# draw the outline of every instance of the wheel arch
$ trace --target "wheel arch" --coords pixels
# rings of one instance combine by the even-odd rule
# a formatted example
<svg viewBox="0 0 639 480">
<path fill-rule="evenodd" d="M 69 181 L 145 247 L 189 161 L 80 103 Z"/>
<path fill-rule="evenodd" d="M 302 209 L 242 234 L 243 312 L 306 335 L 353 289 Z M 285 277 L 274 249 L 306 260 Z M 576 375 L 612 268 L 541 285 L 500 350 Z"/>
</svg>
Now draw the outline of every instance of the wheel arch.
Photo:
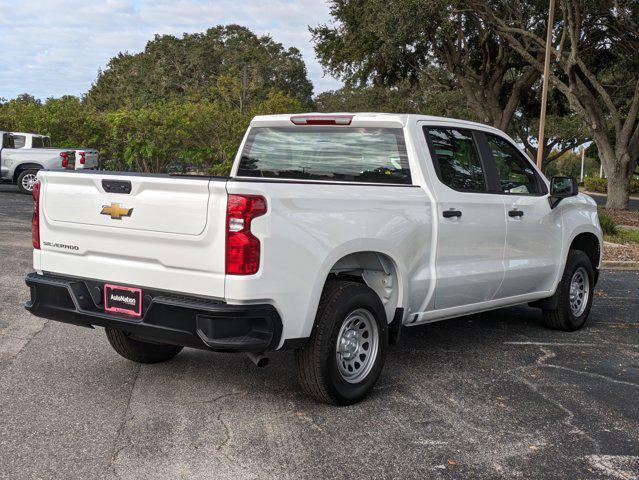
<svg viewBox="0 0 639 480">
<path fill-rule="evenodd" d="M 16 166 L 14 171 L 13 178 L 13 183 L 16 183 L 19 175 L 25 170 L 33 169 L 36 170 L 40 170 L 44 168 L 41 164 L 33 163 L 24 163 Z"/>
<path fill-rule="evenodd" d="M 360 281 L 369 286 L 376 292 L 385 308 L 388 323 L 393 321 L 397 309 L 402 308 L 407 304 L 408 286 L 405 280 L 406 271 L 401 261 L 401 255 L 392 246 L 378 239 L 361 239 L 345 243 L 334 249 L 324 260 L 315 280 L 313 288 L 304 330 L 309 336 L 313 326 L 320 298 L 326 282 L 333 278 L 341 277 L 347 280 Z M 389 287 L 389 282 L 392 282 L 390 296 L 383 291 Z M 386 286 L 382 280 L 387 280 Z"/>
<path fill-rule="evenodd" d="M 398 268 L 392 257 L 385 253 L 374 251 L 358 251 L 346 255 L 337 260 L 331 268 L 325 280 L 324 284 L 332 278 L 341 278 L 359 281 L 365 284 L 377 294 L 386 312 L 387 322 L 390 323 L 394 318 L 396 309 L 403 304 L 401 293 L 402 285 Z"/>
<path fill-rule="evenodd" d="M 556 308 L 559 298 L 559 284 L 563 276 L 570 250 L 579 250 L 584 252 L 589 258 L 593 267 L 595 276 L 594 281 L 595 286 L 599 277 L 599 269 L 602 256 L 602 241 L 600 233 L 597 230 L 583 229 L 573 233 L 567 246 L 560 269 L 551 296 L 528 304 L 534 307 L 538 307 L 544 309 L 551 309 Z"/>
<path fill-rule="evenodd" d="M 573 237 L 570 244 L 569 249 L 579 250 L 584 252 L 589 257 L 594 269 L 598 271 L 600 263 L 602 252 L 601 244 L 599 238 L 593 232 L 581 232 Z"/>
</svg>

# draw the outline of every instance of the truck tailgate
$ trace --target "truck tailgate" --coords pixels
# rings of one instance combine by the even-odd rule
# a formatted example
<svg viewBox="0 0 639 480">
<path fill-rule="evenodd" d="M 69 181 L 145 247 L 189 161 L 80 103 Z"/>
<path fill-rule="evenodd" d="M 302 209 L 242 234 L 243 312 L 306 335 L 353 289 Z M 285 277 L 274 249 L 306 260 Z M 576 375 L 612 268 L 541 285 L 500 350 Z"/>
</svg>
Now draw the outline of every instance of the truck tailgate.
<svg viewBox="0 0 639 480">
<path fill-rule="evenodd" d="M 224 260 L 225 236 L 226 183 L 223 179 L 94 173 L 70 173 L 49 171 L 38 174 L 42 184 L 41 195 L 39 270 L 48 272 L 137 286 L 220 298 L 224 298 Z"/>
</svg>

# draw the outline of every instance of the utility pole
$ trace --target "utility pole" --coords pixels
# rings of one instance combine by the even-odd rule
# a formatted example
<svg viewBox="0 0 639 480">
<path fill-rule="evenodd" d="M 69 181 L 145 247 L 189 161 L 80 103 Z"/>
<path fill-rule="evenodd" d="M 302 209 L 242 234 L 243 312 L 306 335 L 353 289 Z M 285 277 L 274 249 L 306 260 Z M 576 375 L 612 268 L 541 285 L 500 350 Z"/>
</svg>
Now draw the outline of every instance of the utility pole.
<svg viewBox="0 0 639 480">
<path fill-rule="evenodd" d="M 541 170 L 542 167 L 545 121 L 546 119 L 546 113 L 548 82 L 550 63 L 550 58 L 552 46 L 552 38 L 555 4 L 555 0 L 550 0 L 550 4 L 548 18 L 547 35 L 546 39 L 544 68 L 542 88 L 542 95 L 540 121 L 538 138 L 537 161 L 537 167 Z"/>
</svg>

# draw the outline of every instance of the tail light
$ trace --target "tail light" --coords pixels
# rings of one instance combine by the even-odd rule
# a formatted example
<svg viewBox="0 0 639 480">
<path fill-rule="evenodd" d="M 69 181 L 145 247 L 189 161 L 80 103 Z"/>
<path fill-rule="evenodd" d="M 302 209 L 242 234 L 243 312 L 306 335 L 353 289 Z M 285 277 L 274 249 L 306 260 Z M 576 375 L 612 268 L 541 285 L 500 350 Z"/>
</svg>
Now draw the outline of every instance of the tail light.
<svg viewBox="0 0 639 480">
<path fill-rule="evenodd" d="M 79 163 L 83 165 L 85 164 L 85 157 L 86 153 L 84 151 L 80 151 L 79 153 L 80 157 Z"/>
<path fill-rule="evenodd" d="M 249 275 L 257 273 L 260 263 L 260 251 L 261 247 L 259 239 L 254 236 L 251 231 L 251 220 L 265 214 L 267 210 L 265 197 L 254 195 L 232 195 L 228 196 L 226 227 L 226 274 L 235 275 Z"/>
<path fill-rule="evenodd" d="M 69 156 L 68 152 L 62 152 L 61 151 L 60 156 L 62 160 L 62 168 L 67 168 L 69 164 L 68 157 Z"/>
<path fill-rule="evenodd" d="M 32 242 L 34 249 L 40 249 L 40 239 L 39 216 L 39 209 L 40 191 L 41 185 L 39 181 L 36 181 L 33 186 L 32 194 L 34 202 L 34 210 L 32 218 Z"/>
</svg>

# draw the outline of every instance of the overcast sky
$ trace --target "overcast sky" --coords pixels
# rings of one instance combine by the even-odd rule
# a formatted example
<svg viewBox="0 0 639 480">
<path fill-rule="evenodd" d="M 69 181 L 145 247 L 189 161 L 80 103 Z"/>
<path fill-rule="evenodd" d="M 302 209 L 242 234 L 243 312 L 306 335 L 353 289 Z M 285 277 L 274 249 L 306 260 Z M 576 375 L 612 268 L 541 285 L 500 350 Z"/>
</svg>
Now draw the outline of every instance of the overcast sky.
<svg viewBox="0 0 639 480">
<path fill-rule="evenodd" d="M 185 0 L 174 1 L 158 0 L 72 0 L 30 1 L 0 0 L 0 96 L 9 99 L 26 92 L 38 98 L 57 97 L 66 94 L 80 95 L 87 92 L 96 77 L 99 68 L 104 68 L 109 59 L 121 51 L 140 52 L 155 33 L 180 35 L 185 32 L 201 32 L 212 26 L 235 23 L 248 27 L 257 34 L 268 34 L 286 47 L 296 46 L 303 54 L 316 94 L 329 89 L 339 88 L 340 84 L 329 76 L 325 76 L 315 58 L 307 26 L 328 22 L 329 10 L 324 0 L 215 0 L 211 1 Z"/>
</svg>

